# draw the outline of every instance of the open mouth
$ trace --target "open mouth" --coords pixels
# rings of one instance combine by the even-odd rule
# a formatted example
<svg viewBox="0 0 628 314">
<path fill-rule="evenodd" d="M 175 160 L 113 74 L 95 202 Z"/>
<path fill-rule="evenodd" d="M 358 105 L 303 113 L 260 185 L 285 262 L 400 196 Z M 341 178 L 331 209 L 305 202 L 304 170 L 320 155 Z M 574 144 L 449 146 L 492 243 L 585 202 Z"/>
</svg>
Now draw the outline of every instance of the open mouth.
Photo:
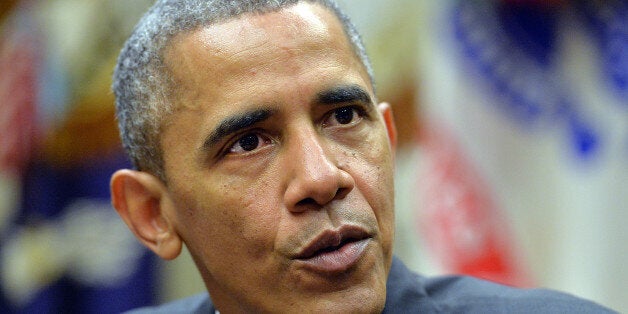
<svg viewBox="0 0 628 314">
<path fill-rule="evenodd" d="M 368 234 L 360 229 L 345 228 L 338 231 L 328 231 L 323 233 L 319 236 L 298 255 L 296 259 L 309 269 L 317 272 L 328 273 L 332 273 L 345 271 L 357 263 L 370 242 L 371 238 Z"/>
<path fill-rule="evenodd" d="M 340 250 L 341 248 L 347 244 L 354 243 L 352 242 L 357 242 L 361 239 L 348 238 L 341 241 L 339 245 L 334 245 L 323 248 L 313 253 L 312 256 L 315 256 Z"/>
</svg>

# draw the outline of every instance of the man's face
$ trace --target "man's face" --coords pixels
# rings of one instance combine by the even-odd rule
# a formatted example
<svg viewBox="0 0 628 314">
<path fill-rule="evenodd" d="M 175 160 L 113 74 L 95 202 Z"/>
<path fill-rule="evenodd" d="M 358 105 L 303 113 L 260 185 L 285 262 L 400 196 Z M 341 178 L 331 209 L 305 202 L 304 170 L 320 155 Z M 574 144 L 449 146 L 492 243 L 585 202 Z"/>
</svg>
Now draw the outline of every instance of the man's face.
<svg viewBox="0 0 628 314">
<path fill-rule="evenodd" d="M 382 310 L 385 299 L 385 285 L 391 261 L 393 233 L 393 202 L 392 155 L 387 129 L 381 114 L 388 107 L 372 103 L 374 97 L 368 76 L 353 52 L 336 18 L 322 6 L 301 3 L 274 13 L 243 17 L 176 37 L 166 53 L 166 61 L 177 85 L 176 110 L 163 127 L 162 142 L 169 197 L 174 205 L 169 217 L 194 258 L 213 300 L 220 311 L 279 311 L 320 310 L 369 312 Z"/>
</svg>

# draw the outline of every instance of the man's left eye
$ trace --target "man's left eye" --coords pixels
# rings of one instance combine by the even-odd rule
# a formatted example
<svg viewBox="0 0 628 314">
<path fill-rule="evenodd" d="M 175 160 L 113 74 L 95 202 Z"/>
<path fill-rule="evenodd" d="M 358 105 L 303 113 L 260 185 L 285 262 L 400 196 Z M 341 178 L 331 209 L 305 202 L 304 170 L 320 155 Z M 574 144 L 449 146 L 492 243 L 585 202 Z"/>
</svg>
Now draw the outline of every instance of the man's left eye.
<svg viewBox="0 0 628 314">
<path fill-rule="evenodd" d="M 327 118 L 324 123 L 325 126 L 336 126 L 349 125 L 354 124 L 360 121 L 363 117 L 362 113 L 358 109 L 354 107 L 344 107 L 333 110 Z"/>
</svg>

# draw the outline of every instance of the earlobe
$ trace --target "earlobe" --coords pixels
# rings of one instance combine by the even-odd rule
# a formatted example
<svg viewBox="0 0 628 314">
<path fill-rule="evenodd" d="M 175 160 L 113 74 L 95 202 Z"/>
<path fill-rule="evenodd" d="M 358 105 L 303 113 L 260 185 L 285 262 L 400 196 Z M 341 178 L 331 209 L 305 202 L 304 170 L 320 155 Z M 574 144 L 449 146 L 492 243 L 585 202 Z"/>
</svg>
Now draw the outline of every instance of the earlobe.
<svg viewBox="0 0 628 314">
<path fill-rule="evenodd" d="M 113 206 L 135 236 L 147 247 L 164 259 L 174 259 L 181 253 L 182 241 L 174 227 L 172 219 L 168 214 L 174 210 L 166 187 L 157 177 L 144 172 L 125 169 L 116 171 L 112 177 L 110 185 L 112 202 Z"/>
<path fill-rule="evenodd" d="M 392 110 L 390 104 L 384 102 L 379 104 L 378 105 L 378 109 L 382 115 L 384 122 L 386 126 L 389 139 L 392 150 L 395 151 L 397 146 L 397 133 Z"/>
</svg>

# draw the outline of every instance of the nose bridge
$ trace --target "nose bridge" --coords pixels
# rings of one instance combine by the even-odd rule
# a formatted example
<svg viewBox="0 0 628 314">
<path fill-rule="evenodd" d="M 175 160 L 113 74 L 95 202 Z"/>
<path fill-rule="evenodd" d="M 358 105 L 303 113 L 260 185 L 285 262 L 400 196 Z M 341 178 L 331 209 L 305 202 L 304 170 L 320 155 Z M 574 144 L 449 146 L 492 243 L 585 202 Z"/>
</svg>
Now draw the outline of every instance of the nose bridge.
<svg viewBox="0 0 628 314">
<path fill-rule="evenodd" d="M 347 172 L 339 167 L 336 156 L 334 156 L 334 150 L 326 140 L 312 127 L 301 126 L 295 130 L 290 140 L 286 163 L 289 167 L 290 178 L 285 196 L 288 207 L 293 211 L 300 211 L 314 203 L 321 206 L 336 198 L 344 196 L 353 186 L 353 180 Z"/>
<path fill-rule="evenodd" d="M 336 168 L 334 157 L 330 155 L 329 149 L 324 141 L 313 128 L 300 128 L 298 132 L 300 134 L 295 138 L 297 143 L 294 143 L 293 148 L 295 151 L 295 156 L 299 162 L 295 168 L 296 172 L 295 175 L 303 176 L 303 179 L 309 179 L 313 181 L 319 181 L 323 180 L 328 176 L 332 174 Z"/>
</svg>

